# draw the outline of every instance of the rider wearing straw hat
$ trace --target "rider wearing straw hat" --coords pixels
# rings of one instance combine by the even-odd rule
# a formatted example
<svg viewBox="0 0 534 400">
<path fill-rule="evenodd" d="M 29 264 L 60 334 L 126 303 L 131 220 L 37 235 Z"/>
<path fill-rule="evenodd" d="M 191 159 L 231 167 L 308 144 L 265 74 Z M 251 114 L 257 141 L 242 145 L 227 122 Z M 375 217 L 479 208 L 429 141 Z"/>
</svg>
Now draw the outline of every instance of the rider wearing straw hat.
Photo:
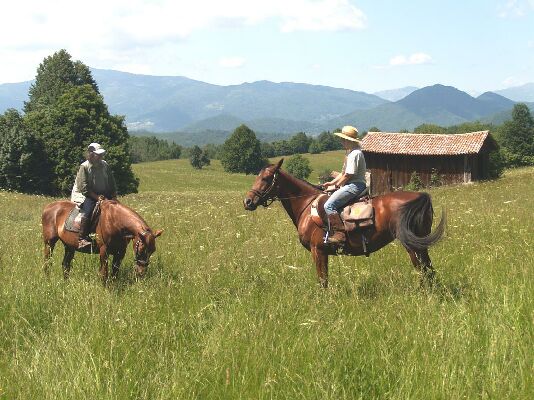
<svg viewBox="0 0 534 400">
<path fill-rule="evenodd" d="M 116 199 L 117 191 L 115 180 L 111 168 L 102 158 L 106 151 L 99 143 L 92 143 L 88 146 L 87 155 L 87 160 L 80 165 L 71 194 L 71 201 L 75 202 L 80 208 L 81 219 L 80 228 L 79 249 L 91 244 L 88 237 L 90 226 L 89 222 L 94 208 L 100 196 L 110 199 Z"/>
<path fill-rule="evenodd" d="M 332 180 L 324 184 L 326 191 L 335 191 L 329 198 L 324 205 L 328 220 L 329 230 L 328 243 L 338 247 L 343 246 L 346 239 L 345 235 L 344 226 L 340 216 L 339 211 L 353 199 L 359 196 L 366 188 L 366 181 L 365 177 L 366 169 L 366 164 L 364 156 L 361 150 L 361 143 L 358 138 L 358 130 L 352 126 L 344 126 L 341 132 L 335 132 L 333 133 L 341 138 L 346 152 L 343 168 L 341 173 Z"/>
</svg>

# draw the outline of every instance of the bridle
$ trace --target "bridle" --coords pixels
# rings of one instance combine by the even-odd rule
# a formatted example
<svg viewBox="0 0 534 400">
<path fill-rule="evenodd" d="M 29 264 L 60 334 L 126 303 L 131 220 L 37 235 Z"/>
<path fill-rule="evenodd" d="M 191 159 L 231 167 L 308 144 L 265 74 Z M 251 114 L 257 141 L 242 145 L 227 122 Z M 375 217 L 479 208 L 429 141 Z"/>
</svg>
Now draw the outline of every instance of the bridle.
<svg viewBox="0 0 534 400">
<path fill-rule="evenodd" d="M 141 243 L 141 239 L 139 238 L 138 238 L 135 243 L 135 260 L 136 264 L 141 265 L 139 266 L 145 267 L 149 264 L 148 257 L 144 260 L 140 259 L 139 247 Z M 138 234 L 144 238 L 147 234 L 151 234 L 151 232 L 146 230 L 143 231 Z"/>
<path fill-rule="evenodd" d="M 258 204 L 264 206 L 262 207 L 267 207 L 271 205 L 273 202 L 277 200 L 277 195 L 270 196 L 276 184 L 276 183 L 278 176 L 278 172 L 275 172 L 272 181 L 270 185 L 267 189 L 262 192 L 256 189 L 252 189 L 250 190 L 253 194 L 259 198 L 258 203 Z"/>
</svg>

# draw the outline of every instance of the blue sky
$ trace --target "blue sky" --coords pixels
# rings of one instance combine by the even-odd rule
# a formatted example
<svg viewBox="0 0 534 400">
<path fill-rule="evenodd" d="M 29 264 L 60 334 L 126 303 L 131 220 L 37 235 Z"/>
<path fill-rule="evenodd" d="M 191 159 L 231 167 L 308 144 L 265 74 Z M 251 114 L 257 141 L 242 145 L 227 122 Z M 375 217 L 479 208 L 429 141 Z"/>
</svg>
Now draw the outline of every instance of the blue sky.
<svg viewBox="0 0 534 400">
<path fill-rule="evenodd" d="M 228 0 L 224 1 L 198 0 L 192 1 L 94 0 L 90 2 L 59 0 L 52 2 L 21 0 L 12 3 L 0 16 L 0 83 L 31 80 L 44 57 L 62 48 L 91 67 L 157 75 L 183 76 L 211 83 L 225 85 L 261 80 L 303 82 L 371 92 L 408 86 L 424 86 L 441 83 L 474 93 L 511 87 L 534 81 L 534 0 L 394 1 L 322 0 Z M 83 10 L 85 18 L 80 18 L 78 10 Z"/>
</svg>

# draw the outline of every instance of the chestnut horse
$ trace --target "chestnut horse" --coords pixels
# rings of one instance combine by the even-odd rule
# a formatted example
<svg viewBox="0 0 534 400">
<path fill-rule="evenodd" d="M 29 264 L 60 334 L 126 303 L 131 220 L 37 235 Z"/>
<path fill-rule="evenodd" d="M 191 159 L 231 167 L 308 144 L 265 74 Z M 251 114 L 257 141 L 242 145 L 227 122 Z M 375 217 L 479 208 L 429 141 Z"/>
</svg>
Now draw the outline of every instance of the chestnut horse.
<svg viewBox="0 0 534 400">
<path fill-rule="evenodd" d="M 116 278 L 120 264 L 125 254 L 128 241 L 134 238 L 133 245 L 137 277 L 143 276 L 149 263 L 150 256 L 156 250 L 155 239 L 162 234 L 161 230 L 153 232 L 140 215 L 128 207 L 114 200 L 101 200 L 100 205 L 101 213 L 96 228 L 95 248 L 88 247 L 78 250 L 78 233 L 65 230 L 64 224 L 75 204 L 69 201 L 57 201 L 49 204 L 43 209 L 42 218 L 43 239 L 45 246 L 44 252 L 45 260 L 45 272 L 48 273 L 49 261 L 56 242 L 60 240 L 64 245 L 65 251 L 62 263 L 63 267 L 64 279 L 68 278 L 71 267 L 71 262 L 76 251 L 87 253 L 98 252 L 100 256 L 100 267 L 99 274 L 105 283 L 108 278 L 108 256 L 113 254 L 112 271 L 112 276 Z"/>
<path fill-rule="evenodd" d="M 372 198 L 372 204 L 375 210 L 374 225 L 366 229 L 367 249 L 369 253 L 377 251 L 397 238 L 406 249 L 415 268 L 422 273 L 422 282 L 425 277 L 432 283 L 434 272 L 428 252 L 428 248 L 442 237 L 445 227 L 445 213 L 442 214 L 441 220 L 435 231 L 431 232 L 433 212 L 430 196 L 426 193 L 412 192 L 394 192 Z M 262 169 L 244 200 L 245 210 L 253 211 L 260 205 L 266 206 L 275 200 L 280 200 L 287 213 L 295 225 L 302 245 L 311 252 L 321 286 L 328 287 L 328 255 L 337 255 L 336 249 L 324 243 L 324 230 L 311 219 L 310 210 L 313 201 L 322 191 L 309 183 L 294 177 L 280 169 L 283 159 L 275 165 L 270 165 Z M 361 233 L 353 231 L 347 234 L 347 240 L 343 249 L 343 254 L 356 256 L 365 254 L 361 237 Z"/>
</svg>

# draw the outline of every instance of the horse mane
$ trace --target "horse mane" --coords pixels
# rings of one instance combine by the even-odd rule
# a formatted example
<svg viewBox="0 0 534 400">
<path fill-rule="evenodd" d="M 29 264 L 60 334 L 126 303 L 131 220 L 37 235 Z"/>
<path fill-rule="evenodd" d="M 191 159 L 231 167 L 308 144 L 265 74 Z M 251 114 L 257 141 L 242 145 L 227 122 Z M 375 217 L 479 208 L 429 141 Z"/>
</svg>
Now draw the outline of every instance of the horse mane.
<svg viewBox="0 0 534 400">
<path fill-rule="evenodd" d="M 322 189 L 317 185 L 315 185 L 311 183 L 306 180 L 296 177 L 292 175 L 288 172 L 283 170 L 279 170 L 280 173 L 289 177 L 299 182 L 301 182 L 303 183 L 310 188 L 311 188 L 317 191 L 322 191 Z"/>
<path fill-rule="evenodd" d="M 134 210 L 128 206 L 125 205 L 115 200 L 107 200 L 102 204 L 106 207 L 110 206 L 118 208 L 121 212 L 123 212 L 128 216 L 133 219 L 138 220 L 141 224 L 144 230 L 152 231 L 144 219 Z"/>
</svg>

